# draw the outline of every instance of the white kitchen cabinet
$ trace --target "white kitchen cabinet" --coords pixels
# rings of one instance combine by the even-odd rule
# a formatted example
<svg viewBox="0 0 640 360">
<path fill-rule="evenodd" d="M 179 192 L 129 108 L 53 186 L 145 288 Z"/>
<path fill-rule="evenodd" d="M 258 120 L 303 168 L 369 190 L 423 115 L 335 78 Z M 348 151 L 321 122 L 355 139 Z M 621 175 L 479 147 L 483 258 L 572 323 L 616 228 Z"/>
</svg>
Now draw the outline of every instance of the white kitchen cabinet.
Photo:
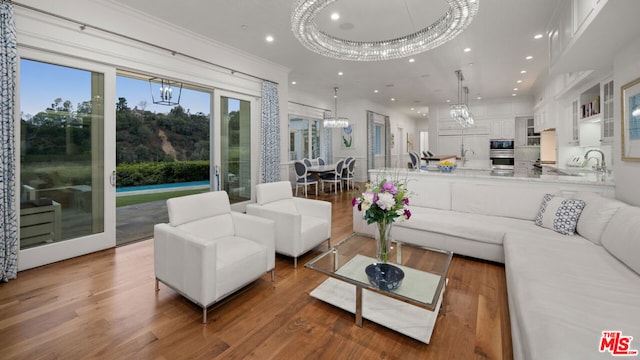
<svg viewBox="0 0 640 360">
<path fill-rule="evenodd" d="M 490 139 L 514 139 L 515 135 L 515 119 L 503 119 L 499 120 L 492 120 L 490 124 Z"/>
<path fill-rule="evenodd" d="M 518 118 L 517 120 L 516 118 L 515 131 L 516 131 L 515 138 L 515 146 L 526 146 L 527 142 L 527 119 L 523 118 Z M 533 119 L 531 119 L 532 121 L 532 126 L 533 124 Z"/>
</svg>

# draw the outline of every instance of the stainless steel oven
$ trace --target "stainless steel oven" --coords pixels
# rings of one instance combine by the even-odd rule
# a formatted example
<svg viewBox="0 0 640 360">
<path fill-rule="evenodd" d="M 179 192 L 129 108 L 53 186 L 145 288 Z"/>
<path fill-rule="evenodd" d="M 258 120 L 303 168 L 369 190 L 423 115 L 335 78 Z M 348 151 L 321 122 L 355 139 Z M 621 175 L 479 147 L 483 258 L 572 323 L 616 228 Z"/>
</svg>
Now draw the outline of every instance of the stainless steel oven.
<svg viewBox="0 0 640 360">
<path fill-rule="evenodd" d="M 490 141 L 490 149 L 489 153 L 492 169 L 496 170 L 500 170 L 513 171 L 515 167 L 515 160 L 514 139 L 495 139 Z"/>
<path fill-rule="evenodd" d="M 490 150 L 514 150 L 514 140 L 512 139 L 491 139 L 490 142 Z"/>
</svg>

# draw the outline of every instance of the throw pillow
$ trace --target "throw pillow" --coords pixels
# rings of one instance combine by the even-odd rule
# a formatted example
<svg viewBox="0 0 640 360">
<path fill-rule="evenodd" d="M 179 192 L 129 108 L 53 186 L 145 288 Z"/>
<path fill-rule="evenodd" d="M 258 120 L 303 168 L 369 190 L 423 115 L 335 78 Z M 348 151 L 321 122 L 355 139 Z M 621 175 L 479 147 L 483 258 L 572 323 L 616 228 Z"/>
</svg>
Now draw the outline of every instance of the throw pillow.
<svg viewBox="0 0 640 360">
<path fill-rule="evenodd" d="M 568 199 L 550 194 L 546 194 L 543 198 L 543 200 L 535 220 L 536 225 L 550 229 L 565 235 L 573 235 L 575 231 L 580 215 L 586 204 L 584 200 L 578 200 Z"/>
</svg>

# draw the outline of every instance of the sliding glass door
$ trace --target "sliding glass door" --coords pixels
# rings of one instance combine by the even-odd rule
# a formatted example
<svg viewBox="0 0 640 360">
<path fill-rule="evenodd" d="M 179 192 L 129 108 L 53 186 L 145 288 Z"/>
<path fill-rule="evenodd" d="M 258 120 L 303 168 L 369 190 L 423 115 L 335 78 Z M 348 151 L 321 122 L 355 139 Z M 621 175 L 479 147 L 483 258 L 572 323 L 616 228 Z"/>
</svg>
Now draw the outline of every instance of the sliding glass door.
<svg viewBox="0 0 640 360">
<path fill-rule="evenodd" d="M 215 118 L 213 133 L 219 146 L 218 151 L 214 150 L 216 177 L 218 188 L 227 192 L 232 204 L 239 204 L 233 207 L 240 211 L 243 204 L 250 202 L 252 197 L 252 186 L 255 182 L 256 169 L 254 169 L 257 160 L 252 158 L 252 154 L 256 149 L 257 138 L 254 133 L 257 126 L 252 126 L 252 116 L 257 112 L 252 109 L 255 103 L 254 99 L 243 95 L 221 91 L 215 91 L 216 103 L 213 107 L 219 109 Z"/>
<path fill-rule="evenodd" d="M 114 209 L 113 188 L 109 183 L 114 166 L 112 154 L 104 144 L 113 144 L 113 131 L 107 127 L 105 119 L 113 116 L 112 106 L 106 106 L 106 99 L 113 99 L 113 87 L 107 88 L 105 83 L 112 83 L 115 75 L 112 69 L 72 59 L 34 52 L 25 51 L 21 54 L 19 79 L 20 101 L 20 245 L 19 268 L 24 269 L 114 246 L 114 228 L 104 225 L 112 223 Z M 47 63 L 38 59 L 47 58 Z"/>
</svg>

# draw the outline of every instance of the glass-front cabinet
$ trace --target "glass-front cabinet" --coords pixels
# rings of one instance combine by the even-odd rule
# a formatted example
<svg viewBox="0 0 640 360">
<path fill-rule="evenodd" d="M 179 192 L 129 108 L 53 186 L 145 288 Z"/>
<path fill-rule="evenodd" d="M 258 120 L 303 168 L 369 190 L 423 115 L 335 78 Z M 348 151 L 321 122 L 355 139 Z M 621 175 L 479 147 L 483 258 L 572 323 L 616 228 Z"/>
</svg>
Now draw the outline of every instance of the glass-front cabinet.
<svg viewBox="0 0 640 360">
<path fill-rule="evenodd" d="M 614 134 L 614 87 L 613 78 L 605 81 L 602 85 L 602 133 L 601 137 L 602 143 L 612 143 Z"/>
</svg>

